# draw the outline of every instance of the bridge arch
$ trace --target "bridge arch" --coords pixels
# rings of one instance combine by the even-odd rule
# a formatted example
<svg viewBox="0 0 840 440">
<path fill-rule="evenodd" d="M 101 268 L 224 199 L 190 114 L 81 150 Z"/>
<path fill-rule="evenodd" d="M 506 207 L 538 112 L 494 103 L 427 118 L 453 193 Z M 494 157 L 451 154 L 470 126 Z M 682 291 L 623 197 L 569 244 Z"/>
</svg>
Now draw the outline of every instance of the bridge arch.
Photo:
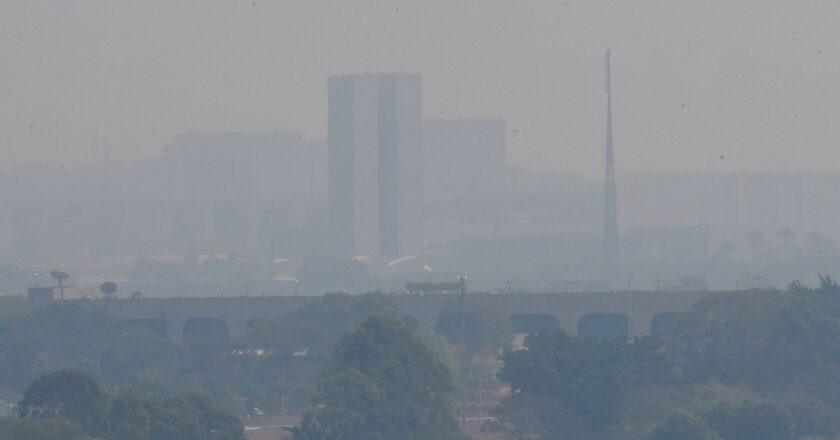
<svg viewBox="0 0 840 440">
<path fill-rule="evenodd" d="M 511 315 L 510 320 L 514 333 L 523 334 L 528 334 L 558 331 L 560 328 L 560 324 L 556 316 L 551 314 L 539 313 L 522 313 Z"/>
<path fill-rule="evenodd" d="M 579 336 L 584 337 L 611 338 L 625 338 L 629 337 L 629 333 L 630 321 L 628 315 L 623 313 L 587 313 L 582 316 L 578 322 L 577 330 Z"/>
<path fill-rule="evenodd" d="M 665 335 L 672 332 L 677 324 L 681 321 L 696 315 L 696 312 L 688 311 L 682 311 L 680 312 L 664 312 L 654 315 L 650 323 L 651 335 L 656 336 Z"/>
<path fill-rule="evenodd" d="M 230 337 L 230 331 L 227 323 L 224 319 L 209 317 L 195 317 L 185 320 L 181 330 L 182 339 L 187 345 L 193 346 L 219 344 L 227 342 Z"/>
</svg>

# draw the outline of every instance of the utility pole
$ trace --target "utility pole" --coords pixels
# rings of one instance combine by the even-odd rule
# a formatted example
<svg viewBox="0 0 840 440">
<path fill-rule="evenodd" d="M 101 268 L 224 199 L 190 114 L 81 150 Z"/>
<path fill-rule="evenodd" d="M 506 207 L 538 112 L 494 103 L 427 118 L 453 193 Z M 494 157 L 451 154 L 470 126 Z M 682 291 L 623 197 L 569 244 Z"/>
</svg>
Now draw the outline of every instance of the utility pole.
<svg viewBox="0 0 840 440">
<path fill-rule="evenodd" d="M 459 294 L 459 301 L 461 324 L 460 344 L 461 364 L 461 380 L 462 384 L 461 403 L 461 427 L 466 427 L 467 392 L 468 374 L 467 369 L 468 363 L 466 345 L 466 328 L 465 305 L 466 285 L 467 275 L 458 276 Z"/>
</svg>

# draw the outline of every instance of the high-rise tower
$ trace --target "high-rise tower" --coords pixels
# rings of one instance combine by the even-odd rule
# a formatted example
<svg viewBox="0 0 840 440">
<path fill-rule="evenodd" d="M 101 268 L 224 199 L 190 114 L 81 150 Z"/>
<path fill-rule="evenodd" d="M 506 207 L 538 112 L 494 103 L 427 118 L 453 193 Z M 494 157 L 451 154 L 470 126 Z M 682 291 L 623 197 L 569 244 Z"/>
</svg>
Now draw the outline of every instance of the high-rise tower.
<svg viewBox="0 0 840 440">
<path fill-rule="evenodd" d="M 618 218 L 616 196 L 616 188 L 614 164 L 612 118 L 611 79 L 611 51 L 607 50 L 606 55 L 606 61 L 605 84 L 607 99 L 606 144 L 604 189 L 605 193 L 603 243 L 603 273 L 604 281 L 611 287 L 616 287 L 620 277 L 618 231 Z"/>
<path fill-rule="evenodd" d="M 393 258 L 417 254 L 422 248 L 423 157 L 422 152 L 421 80 L 418 75 L 400 74 L 361 74 L 330 77 L 328 83 L 329 133 L 329 195 L 330 237 L 332 252 L 339 257 L 362 256 L 381 256 Z"/>
</svg>

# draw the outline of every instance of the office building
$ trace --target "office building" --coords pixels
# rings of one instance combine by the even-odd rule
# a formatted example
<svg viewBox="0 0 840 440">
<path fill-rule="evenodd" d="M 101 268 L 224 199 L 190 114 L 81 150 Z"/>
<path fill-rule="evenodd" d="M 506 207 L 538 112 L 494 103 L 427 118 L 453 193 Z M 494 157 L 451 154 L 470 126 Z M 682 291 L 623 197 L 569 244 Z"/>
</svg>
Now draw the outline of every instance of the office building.
<svg viewBox="0 0 840 440">
<path fill-rule="evenodd" d="M 415 254 L 421 251 L 423 238 L 423 173 L 421 99 L 421 80 L 418 75 L 400 74 L 363 74 L 331 77 L 328 82 L 329 132 L 329 183 L 330 241 L 334 254 L 341 257 L 360 256 L 375 256 L 396 257 Z"/>
</svg>

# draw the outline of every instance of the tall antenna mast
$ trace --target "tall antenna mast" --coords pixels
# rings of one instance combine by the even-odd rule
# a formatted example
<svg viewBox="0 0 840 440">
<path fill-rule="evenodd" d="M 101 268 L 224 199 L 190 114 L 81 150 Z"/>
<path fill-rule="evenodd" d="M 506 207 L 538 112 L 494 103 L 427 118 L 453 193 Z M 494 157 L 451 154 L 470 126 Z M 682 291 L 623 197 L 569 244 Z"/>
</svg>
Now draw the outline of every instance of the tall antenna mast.
<svg viewBox="0 0 840 440">
<path fill-rule="evenodd" d="M 611 51 L 607 49 L 606 56 L 605 81 L 605 89 L 607 97 L 606 151 L 605 158 L 605 194 L 603 244 L 604 281 L 612 286 L 619 278 L 618 218 L 616 196 L 616 187 L 614 167 L 612 116 L 611 79 Z"/>
</svg>

